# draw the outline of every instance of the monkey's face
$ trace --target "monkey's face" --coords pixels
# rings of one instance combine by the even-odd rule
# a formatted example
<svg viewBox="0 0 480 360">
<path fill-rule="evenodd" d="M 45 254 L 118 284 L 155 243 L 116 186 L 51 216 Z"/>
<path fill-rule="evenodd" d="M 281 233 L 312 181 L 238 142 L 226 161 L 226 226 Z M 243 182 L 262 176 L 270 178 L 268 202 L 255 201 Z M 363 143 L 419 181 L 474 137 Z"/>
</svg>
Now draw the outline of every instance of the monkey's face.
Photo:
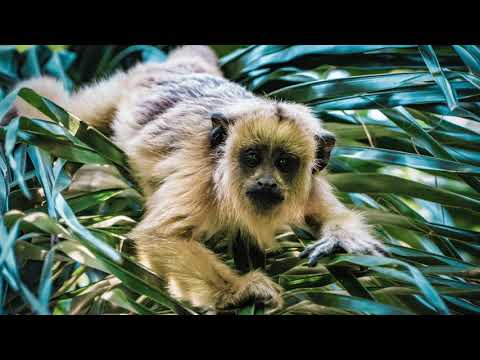
<svg viewBox="0 0 480 360">
<path fill-rule="evenodd" d="M 227 114 L 224 119 L 214 117 L 214 129 L 226 128 L 222 136 L 219 129 L 212 132 L 212 145 L 224 142 L 224 146 L 220 146 L 221 157 L 217 171 L 216 181 L 223 194 L 223 200 L 232 204 L 240 218 L 251 217 L 264 217 L 272 220 L 284 216 L 289 216 L 301 208 L 308 196 L 316 153 L 315 132 L 292 114 L 288 112 L 288 106 L 283 103 L 281 109 L 276 103 L 260 106 L 243 107 L 239 113 Z"/>
<path fill-rule="evenodd" d="M 267 144 L 254 144 L 243 148 L 239 151 L 238 160 L 241 176 L 243 178 L 245 195 L 248 200 L 259 213 L 266 213 L 281 205 L 284 201 L 288 191 L 298 173 L 300 166 L 300 160 L 298 156 L 281 147 L 273 148 Z"/>
</svg>

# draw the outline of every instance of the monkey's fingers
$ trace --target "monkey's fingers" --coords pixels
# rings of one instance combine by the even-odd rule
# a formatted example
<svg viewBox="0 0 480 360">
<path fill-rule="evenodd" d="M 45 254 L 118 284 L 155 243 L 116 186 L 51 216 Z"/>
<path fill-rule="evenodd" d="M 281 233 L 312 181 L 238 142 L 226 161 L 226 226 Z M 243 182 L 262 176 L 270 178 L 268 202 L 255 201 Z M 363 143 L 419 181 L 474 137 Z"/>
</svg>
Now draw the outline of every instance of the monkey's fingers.
<svg viewBox="0 0 480 360">
<path fill-rule="evenodd" d="M 338 243 L 334 237 L 326 237 L 308 246 L 299 256 L 302 257 L 308 257 L 308 266 L 314 266 L 318 263 L 318 258 L 324 256 L 328 255 L 332 253 L 336 250 L 338 250 Z"/>
<path fill-rule="evenodd" d="M 306 247 L 299 255 L 300 258 L 304 258 L 308 256 L 309 253 L 315 249 L 316 245 L 316 243 L 315 243 Z"/>
<path fill-rule="evenodd" d="M 304 258 L 306 257 L 314 251 L 320 246 L 325 246 L 329 245 L 326 243 L 329 242 L 325 239 L 321 239 L 307 246 L 299 255 L 300 258 Z"/>
<path fill-rule="evenodd" d="M 282 287 L 263 273 L 258 271 L 254 271 L 244 275 L 241 280 L 242 284 L 239 290 L 234 294 L 226 294 L 215 306 L 218 312 L 224 313 L 230 310 L 234 310 L 244 306 L 255 304 L 263 304 L 267 313 L 273 312 L 279 309 L 283 306 L 283 300 L 282 295 L 283 291 Z"/>
</svg>

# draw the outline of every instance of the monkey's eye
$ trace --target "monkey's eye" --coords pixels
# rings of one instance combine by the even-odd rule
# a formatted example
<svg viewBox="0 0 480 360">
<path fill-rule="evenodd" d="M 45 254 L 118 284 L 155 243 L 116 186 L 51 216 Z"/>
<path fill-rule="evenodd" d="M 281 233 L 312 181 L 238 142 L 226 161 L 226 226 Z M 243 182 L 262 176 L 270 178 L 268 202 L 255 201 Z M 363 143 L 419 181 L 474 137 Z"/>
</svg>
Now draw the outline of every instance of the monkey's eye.
<svg viewBox="0 0 480 360">
<path fill-rule="evenodd" d="M 282 155 L 282 156 L 278 158 L 275 164 L 275 165 L 281 172 L 288 173 L 293 172 L 298 166 L 298 162 L 297 158 L 291 155 Z"/>
<path fill-rule="evenodd" d="M 249 167 L 253 168 L 259 165 L 261 161 L 261 160 L 260 156 L 258 152 L 254 150 L 250 150 L 246 152 L 245 152 L 242 159 L 245 165 Z"/>
</svg>

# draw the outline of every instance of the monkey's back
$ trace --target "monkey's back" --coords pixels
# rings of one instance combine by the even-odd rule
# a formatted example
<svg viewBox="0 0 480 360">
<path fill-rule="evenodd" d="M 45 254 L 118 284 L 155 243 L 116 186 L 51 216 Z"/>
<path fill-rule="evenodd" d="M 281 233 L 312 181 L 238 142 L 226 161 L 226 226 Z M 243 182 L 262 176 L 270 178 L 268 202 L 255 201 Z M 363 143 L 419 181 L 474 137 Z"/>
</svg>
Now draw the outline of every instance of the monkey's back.
<svg viewBox="0 0 480 360">
<path fill-rule="evenodd" d="M 244 99 L 251 99 L 255 96 L 242 87 L 220 76 L 207 73 L 200 68 L 197 72 L 190 72 L 196 68 L 170 67 L 166 64 L 147 63 L 138 66 L 128 73 L 123 94 L 112 125 L 113 139 L 128 155 L 132 166 L 141 178 L 148 182 L 153 170 L 148 166 L 156 166 L 159 173 L 166 174 L 176 170 L 172 165 L 174 159 L 181 161 L 189 157 L 192 162 L 192 150 L 196 145 L 200 152 L 208 148 L 209 135 L 211 127 L 210 113 Z M 209 154 L 195 154 L 200 158 Z M 190 154 L 181 154 L 190 150 Z M 170 161 L 161 161 L 171 157 Z"/>
<path fill-rule="evenodd" d="M 184 73 L 184 69 L 170 68 L 161 64 L 149 63 L 140 66 L 127 74 L 129 78 L 121 102 L 118 107 L 116 118 L 113 125 L 114 137 L 120 146 L 131 141 L 133 136 L 151 137 L 145 135 L 149 134 L 156 138 L 163 137 L 173 142 L 183 139 L 187 136 L 197 136 L 210 126 L 209 113 L 221 107 L 245 98 L 253 98 L 252 94 L 240 86 L 222 77 L 209 74 L 204 72 L 192 73 Z"/>
</svg>

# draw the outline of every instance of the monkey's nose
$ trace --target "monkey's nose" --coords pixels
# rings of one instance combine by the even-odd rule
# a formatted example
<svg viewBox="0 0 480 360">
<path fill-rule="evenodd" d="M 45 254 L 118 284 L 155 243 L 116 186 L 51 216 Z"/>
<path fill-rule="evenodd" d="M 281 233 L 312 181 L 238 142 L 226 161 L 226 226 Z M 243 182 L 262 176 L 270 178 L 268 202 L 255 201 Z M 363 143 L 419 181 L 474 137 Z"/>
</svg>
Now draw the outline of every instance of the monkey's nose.
<svg viewBox="0 0 480 360">
<path fill-rule="evenodd" d="M 271 177 L 264 177 L 257 180 L 257 185 L 260 187 L 264 188 L 275 189 L 277 188 L 277 184 L 273 178 Z"/>
</svg>

